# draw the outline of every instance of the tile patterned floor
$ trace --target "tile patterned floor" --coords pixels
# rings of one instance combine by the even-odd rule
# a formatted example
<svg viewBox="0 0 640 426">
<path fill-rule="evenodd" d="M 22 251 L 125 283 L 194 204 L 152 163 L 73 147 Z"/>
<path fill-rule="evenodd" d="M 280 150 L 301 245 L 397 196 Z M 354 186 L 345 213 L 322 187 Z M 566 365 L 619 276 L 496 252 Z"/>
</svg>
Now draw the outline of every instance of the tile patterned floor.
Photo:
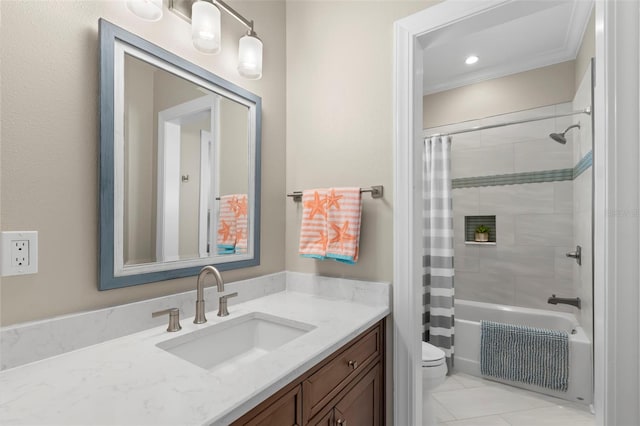
<svg viewBox="0 0 640 426">
<path fill-rule="evenodd" d="M 587 406 L 532 392 L 468 375 L 460 373 L 456 373 L 446 378 L 445 382 L 433 392 L 434 405 L 439 426 L 595 426 L 595 420 Z"/>
</svg>

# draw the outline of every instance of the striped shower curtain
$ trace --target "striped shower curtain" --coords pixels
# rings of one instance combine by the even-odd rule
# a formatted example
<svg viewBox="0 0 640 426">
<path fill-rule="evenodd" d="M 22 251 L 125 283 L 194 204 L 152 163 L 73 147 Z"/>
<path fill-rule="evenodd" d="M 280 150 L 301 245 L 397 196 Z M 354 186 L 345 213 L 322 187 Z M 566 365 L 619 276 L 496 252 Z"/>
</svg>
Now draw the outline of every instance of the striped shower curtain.
<svg viewBox="0 0 640 426">
<path fill-rule="evenodd" d="M 423 218 L 424 222 L 423 233 L 423 339 L 445 351 L 447 364 L 450 374 L 453 366 L 454 340 L 454 273 L 453 222 L 451 170 L 451 138 L 447 136 L 436 136 L 425 140 L 423 168 Z"/>
</svg>

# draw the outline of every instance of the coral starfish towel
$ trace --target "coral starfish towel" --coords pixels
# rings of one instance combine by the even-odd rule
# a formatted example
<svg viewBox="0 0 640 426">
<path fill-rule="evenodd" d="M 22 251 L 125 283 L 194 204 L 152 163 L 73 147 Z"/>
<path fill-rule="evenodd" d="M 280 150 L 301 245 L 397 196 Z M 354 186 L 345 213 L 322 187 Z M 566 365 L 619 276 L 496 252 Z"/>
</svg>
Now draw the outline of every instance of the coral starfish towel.
<svg viewBox="0 0 640 426">
<path fill-rule="evenodd" d="M 301 224 L 300 237 L 299 252 L 301 256 L 318 259 L 325 259 L 327 243 L 327 229 L 326 212 L 325 208 L 327 191 L 326 189 L 314 189 L 312 190 L 304 190 L 302 199 L 303 205 L 303 215 Z"/>
<path fill-rule="evenodd" d="M 331 188 L 327 195 L 326 207 L 327 211 L 328 237 L 327 250 L 326 257 L 342 262 L 350 264 L 356 263 L 358 259 L 359 249 L 359 241 L 362 205 L 361 200 L 360 187 L 354 188 Z"/>
<path fill-rule="evenodd" d="M 301 256 L 318 259 L 331 259 L 353 265 L 358 260 L 361 213 L 361 203 L 360 188 L 332 188 L 330 189 L 316 189 L 303 191 L 303 215 L 301 227 L 299 252 Z"/>
</svg>

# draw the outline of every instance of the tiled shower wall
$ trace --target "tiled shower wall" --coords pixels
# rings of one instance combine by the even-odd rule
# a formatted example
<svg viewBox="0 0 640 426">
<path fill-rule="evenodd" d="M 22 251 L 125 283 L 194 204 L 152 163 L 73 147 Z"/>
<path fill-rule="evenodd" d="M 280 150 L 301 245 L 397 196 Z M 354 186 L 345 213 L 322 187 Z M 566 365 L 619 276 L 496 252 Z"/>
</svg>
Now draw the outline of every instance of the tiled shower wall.
<svg viewBox="0 0 640 426">
<path fill-rule="evenodd" d="M 547 298 L 553 294 L 563 298 L 577 296 L 573 283 L 574 261 L 565 257 L 565 253 L 574 249 L 574 185 L 571 174 L 566 172 L 574 167 L 574 145 L 571 132 L 566 145 L 562 145 L 548 138 L 550 132 L 560 132 L 576 121 L 586 119 L 581 116 L 557 118 L 452 136 L 452 174 L 454 184 L 464 182 L 466 186 L 474 179 L 460 179 L 513 174 L 514 181 L 523 182 L 520 173 L 562 170 L 566 180 L 505 185 L 464 187 L 453 190 L 456 290 L 456 298 L 493 303 L 575 312 L 575 308 L 565 305 L 548 305 Z M 573 108 L 571 102 L 497 116 L 488 119 L 429 129 L 424 132 L 429 134 L 476 126 L 570 112 Z M 496 245 L 467 245 L 464 240 L 464 219 L 465 215 L 496 215 Z M 536 181 L 545 180 L 545 173 L 535 173 Z"/>
</svg>

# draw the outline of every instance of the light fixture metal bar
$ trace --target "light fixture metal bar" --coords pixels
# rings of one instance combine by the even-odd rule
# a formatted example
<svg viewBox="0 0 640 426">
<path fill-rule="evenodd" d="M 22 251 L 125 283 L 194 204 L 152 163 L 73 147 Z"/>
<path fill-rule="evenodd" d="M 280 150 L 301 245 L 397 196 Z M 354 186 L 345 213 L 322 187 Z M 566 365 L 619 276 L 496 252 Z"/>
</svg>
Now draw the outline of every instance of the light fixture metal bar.
<svg viewBox="0 0 640 426">
<path fill-rule="evenodd" d="M 188 0 L 168 0 L 168 9 L 182 19 L 188 22 L 191 22 L 191 6 L 194 1 Z"/>
<path fill-rule="evenodd" d="M 454 131 L 443 133 L 438 133 L 427 136 L 422 139 L 427 139 L 432 137 L 450 135 L 459 134 L 483 130 L 502 127 L 525 123 L 538 121 L 545 120 L 553 118 L 563 117 L 580 114 L 591 114 L 591 107 L 588 107 L 585 109 L 568 113 L 551 115 L 532 118 L 515 121 L 501 123 L 482 126 L 476 126 L 469 128 L 461 130 Z M 490 118 L 492 117 L 486 117 L 483 119 Z"/>
<path fill-rule="evenodd" d="M 220 7 L 249 29 L 252 33 L 254 24 L 253 20 L 249 20 L 244 17 L 238 12 L 222 0 L 204 0 L 209 1 L 215 5 Z"/>
<path fill-rule="evenodd" d="M 222 0 L 203 0 L 211 3 L 223 10 L 249 29 L 249 33 L 253 34 L 254 21 L 247 19 L 234 9 Z M 182 18 L 191 23 L 191 6 L 194 1 L 192 0 L 168 0 L 168 8 Z"/>
</svg>

